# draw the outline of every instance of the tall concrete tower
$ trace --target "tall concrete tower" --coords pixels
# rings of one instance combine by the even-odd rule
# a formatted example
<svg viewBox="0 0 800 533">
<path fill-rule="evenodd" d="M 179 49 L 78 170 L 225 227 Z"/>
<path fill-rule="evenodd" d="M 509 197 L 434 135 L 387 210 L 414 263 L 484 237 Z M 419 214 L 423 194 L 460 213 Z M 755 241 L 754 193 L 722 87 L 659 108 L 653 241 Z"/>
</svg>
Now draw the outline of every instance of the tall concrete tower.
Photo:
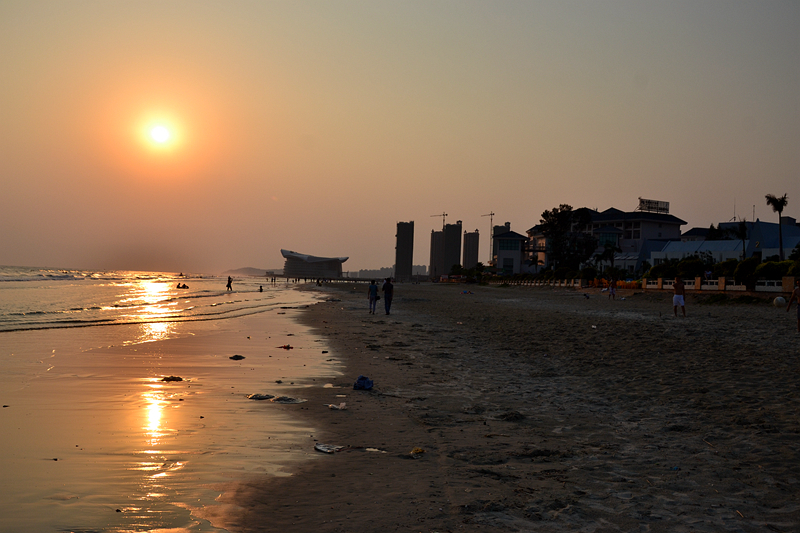
<svg viewBox="0 0 800 533">
<path fill-rule="evenodd" d="M 443 265 L 445 270 L 444 274 L 449 274 L 453 266 L 461 264 L 461 250 L 462 228 L 462 223 L 459 219 L 455 224 L 446 224 L 444 227 L 444 252 Z"/>
<path fill-rule="evenodd" d="M 450 273 L 445 271 L 444 262 L 444 231 L 436 231 L 432 230 L 431 235 L 430 260 L 429 273 L 429 277 L 433 279 L 437 279 L 441 276 Z"/>
<path fill-rule="evenodd" d="M 397 223 L 396 244 L 395 273 L 395 279 L 398 281 L 410 281 L 412 277 L 414 234 L 414 221 Z"/>
<path fill-rule="evenodd" d="M 477 229 L 473 233 L 464 232 L 464 241 L 462 266 L 466 269 L 470 269 L 476 266 L 478 262 L 479 242 L 479 233 Z"/>
</svg>

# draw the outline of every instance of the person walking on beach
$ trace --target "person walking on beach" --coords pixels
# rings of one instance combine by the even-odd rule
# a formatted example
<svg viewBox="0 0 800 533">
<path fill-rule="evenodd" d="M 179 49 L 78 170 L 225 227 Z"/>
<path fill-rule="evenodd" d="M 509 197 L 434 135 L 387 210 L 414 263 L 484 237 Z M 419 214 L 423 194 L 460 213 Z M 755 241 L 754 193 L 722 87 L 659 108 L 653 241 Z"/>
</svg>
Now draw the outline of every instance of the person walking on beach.
<svg viewBox="0 0 800 533">
<path fill-rule="evenodd" d="M 391 282 L 391 278 L 387 277 L 383 285 L 382 290 L 384 294 L 384 298 L 386 315 L 390 315 L 390 310 L 393 297 L 393 285 Z"/>
<path fill-rule="evenodd" d="M 229 276 L 228 275 L 227 286 L 226 284 L 227 291 L 232 291 L 232 278 Z"/>
<path fill-rule="evenodd" d="M 677 312 L 678 306 L 680 306 L 684 317 L 686 316 L 685 305 L 685 285 L 680 277 L 676 277 L 673 286 L 674 291 L 673 302 L 674 314 L 676 318 L 678 316 Z"/>
<path fill-rule="evenodd" d="M 788 301 L 786 311 L 789 311 L 793 301 L 797 300 L 797 330 L 800 334 L 800 279 L 795 279 L 795 287 Z"/>
<path fill-rule="evenodd" d="M 371 280 L 370 284 L 368 288 L 369 310 L 370 314 L 375 314 L 376 305 L 378 298 L 378 288 L 375 280 Z"/>
<path fill-rule="evenodd" d="M 617 281 L 615 277 L 611 277 L 610 281 L 609 282 L 609 299 L 615 300 Z"/>
</svg>

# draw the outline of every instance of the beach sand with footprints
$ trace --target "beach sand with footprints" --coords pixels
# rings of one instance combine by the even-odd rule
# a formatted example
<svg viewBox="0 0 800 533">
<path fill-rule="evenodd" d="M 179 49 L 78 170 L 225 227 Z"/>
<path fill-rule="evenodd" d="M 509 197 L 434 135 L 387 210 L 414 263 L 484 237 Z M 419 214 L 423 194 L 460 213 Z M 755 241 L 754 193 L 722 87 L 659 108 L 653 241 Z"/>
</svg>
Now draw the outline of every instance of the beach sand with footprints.
<svg viewBox="0 0 800 533">
<path fill-rule="evenodd" d="M 313 306 L 300 318 L 328 341 L 332 356 L 341 360 L 346 373 L 331 386 L 304 388 L 308 409 L 296 412 L 316 428 L 308 449 L 319 443 L 345 447 L 300 465 L 291 476 L 258 478 L 231 488 L 222 498 L 230 513 L 220 518 L 231 531 L 537 531 L 791 532 L 800 530 L 800 346 L 793 313 L 768 305 L 705 305 L 689 296 L 686 317 L 673 318 L 670 294 L 635 294 L 621 290 L 614 302 L 602 294 L 568 290 L 440 285 L 396 285 L 392 315 L 368 315 L 365 286 L 342 285 L 323 288 L 330 300 Z M 360 373 L 374 380 L 373 391 L 354 391 L 351 386 Z M 331 410 L 325 406 L 345 402 L 347 410 Z"/>
</svg>

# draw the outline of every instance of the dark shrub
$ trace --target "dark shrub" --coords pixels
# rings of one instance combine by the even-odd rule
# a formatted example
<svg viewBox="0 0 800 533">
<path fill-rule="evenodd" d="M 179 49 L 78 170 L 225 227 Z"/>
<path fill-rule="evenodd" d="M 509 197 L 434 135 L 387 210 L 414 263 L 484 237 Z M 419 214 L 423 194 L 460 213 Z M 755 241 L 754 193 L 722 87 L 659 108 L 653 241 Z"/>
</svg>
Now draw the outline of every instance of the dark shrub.
<svg viewBox="0 0 800 533">
<path fill-rule="evenodd" d="M 728 260 L 715 264 L 713 268 L 713 272 L 714 276 L 718 278 L 720 277 L 733 278 L 735 270 L 739 263 L 739 261 L 735 259 L 728 259 Z"/>
<path fill-rule="evenodd" d="M 734 272 L 734 278 L 737 283 L 744 284 L 749 288 L 753 288 L 756 282 L 755 271 L 760 263 L 760 259 L 756 257 L 751 257 L 744 260 L 739 263 Z"/>
<path fill-rule="evenodd" d="M 703 277 L 706 268 L 704 263 L 699 257 L 691 257 L 685 259 L 678 263 L 677 268 L 677 274 L 683 278 L 688 278 Z"/>
<path fill-rule="evenodd" d="M 568 275 L 571 271 L 572 270 L 567 267 L 559 267 L 559 268 L 555 270 L 553 277 L 554 279 L 559 280 L 568 279 Z"/>
<path fill-rule="evenodd" d="M 788 261 L 778 262 L 773 261 L 769 262 L 764 262 L 757 266 L 754 272 L 756 279 L 771 280 L 780 280 L 784 276 L 788 275 L 788 271 L 793 265 L 793 261 Z"/>
<path fill-rule="evenodd" d="M 596 268 L 590 266 L 586 266 L 581 271 L 581 278 L 588 280 L 594 280 L 597 276 L 597 272 Z"/>
<path fill-rule="evenodd" d="M 677 270 L 674 264 L 668 263 L 661 263 L 663 264 L 656 265 L 652 267 L 646 277 L 650 279 L 662 278 L 665 279 L 674 279 L 677 274 Z"/>
</svg>

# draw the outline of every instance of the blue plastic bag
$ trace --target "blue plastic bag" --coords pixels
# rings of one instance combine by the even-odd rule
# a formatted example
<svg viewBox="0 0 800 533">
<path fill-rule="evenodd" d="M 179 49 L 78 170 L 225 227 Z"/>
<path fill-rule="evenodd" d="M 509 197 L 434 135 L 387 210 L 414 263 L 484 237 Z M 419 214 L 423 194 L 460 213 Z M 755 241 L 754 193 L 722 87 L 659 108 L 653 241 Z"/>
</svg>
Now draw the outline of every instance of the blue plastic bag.
<svg viewBox="0 0 800 533">
<path fill-rule="evenodd" d="M 362 375 L 359 375 L 354 385 L 353 390 L 371 390 L 373 387 L 373 381 L 367 377 Z"/>
</svg>

